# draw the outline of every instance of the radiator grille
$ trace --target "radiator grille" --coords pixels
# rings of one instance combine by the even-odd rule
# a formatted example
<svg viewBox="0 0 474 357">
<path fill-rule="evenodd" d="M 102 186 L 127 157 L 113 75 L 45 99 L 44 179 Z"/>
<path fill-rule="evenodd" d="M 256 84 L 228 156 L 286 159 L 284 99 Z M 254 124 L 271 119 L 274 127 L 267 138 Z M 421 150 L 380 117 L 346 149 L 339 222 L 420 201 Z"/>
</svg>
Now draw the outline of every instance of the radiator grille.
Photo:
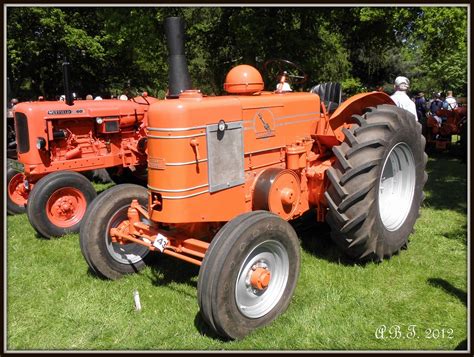
<svg viewBox="0 0 474 357">
<path fill-rule="evenodd" d="M 223 133 L 218 131 L 218 124 L 210 125 L 206 126 L 206 136 L 208 156 L 208 167 L 209 189 L 211 193 L 243 184 L 245 182 L 244 165 L 243 134 L 243 126 L 242 121 L 226 123 L 226 129 Z"/>
<path fill-rule="evenodd" d="M 30 148 L 27 116 L 25 114 L 17 112 L 15 115 L 15 127 L 16 131 L 17 149 L 18 153 L 24 153 L 28 152 Z"/>
</svg>

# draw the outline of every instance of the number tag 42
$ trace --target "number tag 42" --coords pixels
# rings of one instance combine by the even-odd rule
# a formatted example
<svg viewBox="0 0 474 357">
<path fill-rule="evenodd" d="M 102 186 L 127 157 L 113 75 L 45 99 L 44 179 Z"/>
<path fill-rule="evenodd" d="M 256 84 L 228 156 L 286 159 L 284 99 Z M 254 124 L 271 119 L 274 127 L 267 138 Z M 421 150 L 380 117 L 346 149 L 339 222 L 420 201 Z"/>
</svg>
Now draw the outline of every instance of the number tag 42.
<svg viewBox="0 0 474 357">
<path fill-rule="evenodd" d="M 158 234 L 157 237 L 153 243 L 153 246 L 159 250 L 160 252 L 164 252 L 163 251 L 169 242 L 169 240 L 164 236 L 160 234 Z"/>
</svg>

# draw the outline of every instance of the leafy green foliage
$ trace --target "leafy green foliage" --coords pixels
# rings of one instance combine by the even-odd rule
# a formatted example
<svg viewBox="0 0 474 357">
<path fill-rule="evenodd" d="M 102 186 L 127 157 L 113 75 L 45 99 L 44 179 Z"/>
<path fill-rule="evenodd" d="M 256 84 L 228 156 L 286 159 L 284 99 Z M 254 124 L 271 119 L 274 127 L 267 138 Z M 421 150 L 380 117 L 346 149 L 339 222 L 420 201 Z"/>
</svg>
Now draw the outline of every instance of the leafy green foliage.
<svg viewBox="0 0 474 357">
<path fill-rule="evenodd" d="M 415 20 L 416 27 L 412 37 L 417 46 L 415 50 L 418 57 L 424 60 L 419 62 L 420 71 L 422 75 L 417 86 L 428 88 L 424 90 L 431 92 L 438 91 L 454 90 L 459 95 L 467 95 L 467 8 L 445 7 L 429 7 L 423 9 L 422 15 Z"/>
<path fill-rule="evenodd" d="M 106 97 L 123 93 L 134 95 L 144 90 L 162 98 L 167 89 L 167 52 L 162 23 L 167 16 L 182 16 L 186 24 L 186 49 L 193 86 L 208 94 L 222 94 L 225 76 L 231 67 L 242 63 L 251 64 L 262 70 L 267 59 L 284 58 L 299 64 L 310 76 L 304 90 L 320 82 L 331 81 L 350 82 L 359 80 L 361 85 L 348 87 L 347 95 L 364 88 L 371 90 L 378 86 L 390 87 L 397 75 L 406 75 L 412 80 L 412 93 L 421 90 L 428 92 L 452 89 L 459 96 L 467 93 L 467 7 L 221 7 L 7 7 L 7 72 L 14 95 L 26 100 L 42 95 L 50 99 L 63 93 L 62 85 L 61 64 L 65 56 L 72 65 L 72 87 L 82 97 L 89 93 Z M 273 88 L 277 78 L 265 78 L 267 88 Z"/>
<path fill-rule="evenodd" d="M 357 93 L 363 92 L 366 89 L 358 78 L 352 78 L 352 77 L 342 81 L 341 85 L 342 85 L 343 92 L 347 95 L 353 95 Z"/>
</svg>

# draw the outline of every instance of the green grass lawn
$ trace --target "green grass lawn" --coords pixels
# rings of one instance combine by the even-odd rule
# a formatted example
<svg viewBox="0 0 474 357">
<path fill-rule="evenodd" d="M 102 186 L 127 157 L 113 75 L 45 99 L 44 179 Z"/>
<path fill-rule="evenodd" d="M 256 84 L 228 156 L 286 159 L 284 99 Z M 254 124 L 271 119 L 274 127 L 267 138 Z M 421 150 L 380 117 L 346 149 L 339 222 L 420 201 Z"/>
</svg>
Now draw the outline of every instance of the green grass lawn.
<svg viewBox="0 0 474 357">
<path fill-rule="evenodd" d="M 443 350 L 466 349 L 467 327 L 467 192 L 466 166 L 448 155 L 440 155 L 428 162 L 429 179 L 425 189 L 426 199 L 408 248 L 390 260 L 362 265 L 353 264 L 343 256 L 329 240 L 327 227 L 323 225 L 298 230 L 302 244 L 302 266 L 297 288 L 289 309 L 270 326 L 256 331 L 241 341 L 225 342 L 213 335 L 207 328 L 200 316 L 197 300 L 197 267 L 158 254 L 154 263 L 140 274 L 126 277 L 118 281 L 101 280 L 92 274 L 81 254 L 77 235 L 69 235 L 60 239 L 48 240 L 40 238 L 29 224 L 26 215 L 7 216 L 7 323 L 6 342 L 8 350 L 302 350 Z M 142 312 L 134 311 L 133 293 L 136 288 L 140 293 Z M 380 333 L 383 325 L 387 328 L 382 339 Z M 96 186 L 100 191 L 108 186 Z M 416 335 L 408 334 L 414 328 Z"/>
</svg>

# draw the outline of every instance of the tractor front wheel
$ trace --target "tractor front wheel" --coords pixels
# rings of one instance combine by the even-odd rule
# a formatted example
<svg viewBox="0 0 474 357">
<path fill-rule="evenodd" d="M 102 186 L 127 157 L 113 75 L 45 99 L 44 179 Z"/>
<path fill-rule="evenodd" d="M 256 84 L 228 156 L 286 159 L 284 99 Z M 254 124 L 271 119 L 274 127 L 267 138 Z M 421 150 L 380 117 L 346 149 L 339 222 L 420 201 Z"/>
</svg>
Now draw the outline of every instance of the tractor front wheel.
<svg viewBox="0 0 474 357">
<path fill-rule="evenodd" d="M 298 279 L 300 264 L 300 251 L 298 237 L 290 224 L 274 214 L 263 211 L 255 211 L 241 215 L 227 223 L 215 236 L 206 254 L 199 272 L 198 285 L 198 300 L 202 317 L 216 333 L 226 338 L 240 339 L 255 329 L 267 325 L 286 310 L 290 302 Z"/>
<path fill-rule="evenodd" d="M 137 199 L 141 206 L 146 209 L 148 202 L 148 194 L 146 188 L 133 184 L 122 184 L 108 189 L 98 196 L 89 209 L 80 230 L 80 245 L 83 256 L 93 271 L 98 275 L 105 278 L 115 280 L 126 274 L 136 273 L 145 267 L 150 250 L 146 247 L 135 243 L 113 240 L 110 234 L 110 230 L 119 226 L 128 220 L 127 212 L 133 199 Z"/>
<path fill-rule="evenodd" d="M 392 105 L 381 105 L 376 108 L 370 108 L 363 116 L 353 115 L 354 123 L 350 129 L 343 129 L 346 138 L 341 145 L 333 147 L 337 163 L 327 171 L 329 183 L 325 196 L 329 209 L 326 219 L 331 227 L 331 237 L 348 255 L 355 259 L 370 259 L 381 260 L 394 254 L 407 244 L 409 236 L 419 215 L 419 210 L 424 197 L 423 188 L 428 176 L 425 171 L 427 156 L 424 152 L 425 140 L 421 133 L 421 126 L 411 114 L 405 110 Z"/>
<path fill-rule="evenodd" d="M 24 183 L 25 177 L 23 173 L 17 171 L 10 167 L 8 167 L 7 174 L 7 213 L 12 215 L 17 214 L 26 213 L 26 204 L 28 199 L 29 191 L 25 187 Z"/>
<path fill-rule="evenodd" d="M 34 229 L 46 238 L 59 237 L 68 233 L 78 232 L 80 227 L 81 222 L 86 212 L 88 205 L 93 201 L 96 196 L 96 191 L 88 179 L 79 173 L 70 171 L 60 171 L 45 176 L 39 180 L 33 188 L 28 198 L 27 209 L 28 218 Z"/>
</svg>

